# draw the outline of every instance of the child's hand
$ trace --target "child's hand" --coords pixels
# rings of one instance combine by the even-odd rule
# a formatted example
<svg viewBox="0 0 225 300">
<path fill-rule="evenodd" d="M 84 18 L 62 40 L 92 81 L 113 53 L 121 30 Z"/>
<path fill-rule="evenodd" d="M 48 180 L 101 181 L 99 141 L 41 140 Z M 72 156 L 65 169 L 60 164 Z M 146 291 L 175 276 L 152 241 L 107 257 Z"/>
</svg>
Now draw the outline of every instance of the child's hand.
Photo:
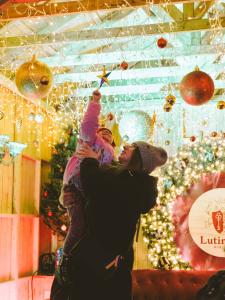
<svg viewBox="0 0 225 300">
<path fill-rule="evenodd" d="M 92 95 L 93 97 L 93 101 L 98 102 L 99 102 L 99 101 L 101 98 L 101 93 L 97 90 L 95 90 Z"/>
<path fill-rule="evenodd" d="M 76 151 L 75 155 L 80 159 L 89 158 L 93 158 L 97 160 L 99 160 L 100 154 L 101 156 L 101 149 L 97 152 L 94 151 L 88 144 L 83 142 L 82 146 Z"/>
</svg>

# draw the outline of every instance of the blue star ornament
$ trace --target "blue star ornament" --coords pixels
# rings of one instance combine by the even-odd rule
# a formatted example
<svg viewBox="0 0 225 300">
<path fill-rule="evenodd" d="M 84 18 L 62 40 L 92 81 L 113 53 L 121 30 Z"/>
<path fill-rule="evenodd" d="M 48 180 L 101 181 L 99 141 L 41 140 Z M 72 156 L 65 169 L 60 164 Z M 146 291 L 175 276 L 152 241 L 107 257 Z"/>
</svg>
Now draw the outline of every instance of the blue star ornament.
<svg viewBox="0 0 225 300">
<path fill-rule="evenodd" d="M 99 88 L 101 88 L 101 86 L 105 83 L 107 83 L 109 86 L 109 82 L 108 77 L 111 73 L 112 72 L 106 72 L 105 65 L 103 68 L 102 74 L 97 76 L 97 77 L 101 79 Z"/>
</svg>

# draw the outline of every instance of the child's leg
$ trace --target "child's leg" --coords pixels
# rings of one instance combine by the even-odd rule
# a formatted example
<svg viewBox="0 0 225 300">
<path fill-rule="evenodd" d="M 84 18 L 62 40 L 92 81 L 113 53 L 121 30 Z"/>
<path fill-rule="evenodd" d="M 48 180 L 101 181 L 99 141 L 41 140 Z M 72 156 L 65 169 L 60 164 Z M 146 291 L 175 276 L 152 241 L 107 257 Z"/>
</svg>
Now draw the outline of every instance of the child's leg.
<svg viewBox="0 0 225 300">
<path fill-rule="evenodd" d="M 68 215 L 70 219 L 70 225 L 64 244 L 63 255 L 59 265 L 59 275 L 62 282 L 69 283 L 69 275 L 70 253 L 75 243 L 80 240 L 80 239 L 84 233 L 85 228 L 84 215 L 84 200 L 82 194 L 78 191 L 65 191 L 64 189 L 63 200 L 64 205 L 67 209 Z"/>
<path fill-rule="evenodd" d="M 83 200 L 79 198 L 75 200 L 73 205 L 70 205 L 67 209 L 68 215 L 70 219 L 70 225 L 64 244 L 64 254 L 69 255 L 71 250 L 74 245 L 82 236 L 84 232 L 85 225 L 84 218 L 84 209 L 83 204 L 84 206 Z"/>
</svg>

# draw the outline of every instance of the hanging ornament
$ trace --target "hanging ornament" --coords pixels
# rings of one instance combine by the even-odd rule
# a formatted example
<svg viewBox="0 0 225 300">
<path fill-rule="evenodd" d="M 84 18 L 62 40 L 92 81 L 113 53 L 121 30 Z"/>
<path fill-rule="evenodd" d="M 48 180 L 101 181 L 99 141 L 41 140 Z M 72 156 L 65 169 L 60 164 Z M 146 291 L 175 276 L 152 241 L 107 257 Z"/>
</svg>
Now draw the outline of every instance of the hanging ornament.
<svg viewBox="0 0 225 300">
<path fill-rule="evenodd" d="M 217 104 L 217 109 L 222 110 L 225 108 L 225 101 L 219 101 Z"/>
<path fill-rule="evenodd" d="M 57 149 L 53 148 L 53 154 L 57 155 L 58 153 Z"/>
<path fill-rule="evenodd" d="M 127 70 L 128 68 L 128 63 L 125 61 L 124 61 L 120 64 L 120 68 L 123 70 Z"/>
<path fill-rule="evenodd" d="M 4 117 L 4 114 L 1 110 L 0 112 L 0 119 L 1 121 Z"/>
<path fill-rule="evenodd" d="M 176 101 L 176 97 L 174 95 L 170 94 L 166 96 L 166 102 L 170 104 L 172 107 L 174 105 Z"/>
<path fill-rule="evenodd" d="M 107 114 L 106 118 L 108 121 L 112 121 L 114 118 L 114 116 L 111 112 Z"/>
<path fill-rule="evenodd" d="M 212 137 L 217 137 L 217 133 L 218 132 L 214 131 L 209 135 Z"/>
<path fill-rule="evenodd" d="M 223 132 L 222 135 L 223 138 L 225 138 L 225 132 Z"/>
<path fill-rule="evenodd" d="M 67 229 L 67 227 L 64 223 L 61 227 L 62 232 L 63 231 L 66 231 Z"/>
<path fill-rule="evenodd" d="M 34 140 L 33 143 L 34 147 L 37 148 L 39 147 L 39 143 L 38 140 Z"/>
<path fill-rule="evenodd" d="M 167 40 L 162 37 L 157 40 L 157 44 L 159 48 L 165 48 L 167 45 Z"/>
<path fill-rule="evenodd" d="M 166 146 L 170 145 L 170 141 L 168 140 L 166 140 L 165 143 L 165 145 L 168 145 Z"/>
<path fill-rule="evenodd" d="M 201 124 L 202 124 L 202 126 L 206 127 L 208 125 L 208 121 L 207 120 L 203 120 Z"/>
<path fill-rule="evenodd" d="M 97 77 L 101 79 L 99 87 L 99 90 L 105 82 L 106 83 L 109 85 L 109 83 L 108 76 L 112 73 L 110 72 L 106 72 L 105 66 L 103 66 L 102 75 L 98 75 Z"/>
<path fill-rule="evenodd" d="M 190 139 L 191 142 L 195 142 L 196 141 L 196 137 L 195 136 L 191 136 Z"/>
<path fill-rule="evenodd" d="M 48 85 L 49 83 L 49 78 L 47 76 L 43 76 L 42 78 L 41 76 L 40 83 L 43 85 Z"/>
<path fill-rule="evenodd" d="M 74 129 L 70 128 L 68 130 L 68 135 L 72 136 L 73 134 L 73 130 Z"/>
<path fill-rule="evenodd" d="M 33 121 L 35 119 L 35 115 L 32 111 L 28 116 L 28 120 L 31 121 Z"/>
<path fill-rule="evenodd" d="M 35 117 L 35 121 L 39 124 L 41 124 L 42 123 L 44 119 L 43 115 L 39 113 L 39 115 L 38 113 Z"/>
<path fill-rule="evenodd" d="M 172 106 L 168 103 L 165 103 L 163 107 L 163 110 L 166 112 L 170 112 L 172 110 Z"/>
<path fill-rule="evenodd" d="M 40 99 L 46 96 L 48 93 L 51 87 L 53 79 L 52 74 L 48 66 L 45 64 L 41 62 L 36 60 L 35 56 L 33 56 L 32 60 L 21 65 L 17 71 L 16 74 L 16 84 L 18 89 L 22 95 L 30 99 Z"/>
<path fill-rule="evenodd" d="M 47 215 L 49 216 L 47 217 L 52 217 L 53 215 L 52 211 L 48 211 Z"/>
<path fill-rule="evenodd" d="M 185 102 L 186 102 L 191 105 L 198 106 L 203 104 L 209 101 L 212 97 L 214 93 L 214 83 L 212 79 L 207 73 L 200 71 L 198 67 L 196 67 L 195 71 L 192 72 L 185 75 L 180 84 L 180 93 Z"/>
<path fill-rule="evenodd" d="M 44 191 L 43 194 L 43 195 L 46 199 L 48 196 L 48 191 Z"/>
</svg>

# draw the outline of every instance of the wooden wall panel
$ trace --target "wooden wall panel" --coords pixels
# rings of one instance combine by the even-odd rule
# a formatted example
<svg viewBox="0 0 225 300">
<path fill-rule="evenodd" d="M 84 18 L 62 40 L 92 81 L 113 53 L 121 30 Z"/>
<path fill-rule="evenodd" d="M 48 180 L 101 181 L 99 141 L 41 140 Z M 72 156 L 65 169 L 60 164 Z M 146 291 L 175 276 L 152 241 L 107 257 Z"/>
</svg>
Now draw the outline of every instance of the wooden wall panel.
<svg viewBox="0 0 225 300">
<path fill-rule="evenodd" d="M 53 276 L 34 276 L 32 279 L 32 276 L 27 277 L 21 278 L 15 281 L 11 281 L 3 283 L 0 283 L 0 299 L 3 300 L 49 300 L 50 298 L 50 291 L 53 279 Z"/>
<path fill-rule="evenodd" d="M 55 125 L 55 119 L 51 115 L 47 114 L 45 108 L 40 108 L 38 101 L 37 105 L 15 94 L 1 86 L 0 87 L 0 110 L 4 113 L 4 117 L 0 121 L 0 134 L 10 135 L 10 140 L 19 142 L 27 144 L 27 146 L 23 151 L 24 154 L 31 157 L 36 159 L 40 159 L 49 160 L 51 157 L 51 153 L 52 149 L 48 145 L 55 141 L 60 134 L 60 126 Z M 38 123 L 33 119 L 32 121 L 29 117 L 31 112 L 34 116 L 40 113 L 43 117 L 43 123 Z"/>
<path fill-rule="evenodd" d="M 20 207 L 20 213 L 25 214 L 33 214 L 37 215 L 39 210 L 40 187 L 40 161 L 35 160 L 30 158 L 26 156 L 22 156 L 21 174 L 21 178 Z"/>
<path fill-rule="evenodd" d="M 0 165 L 0 213 L 2 213 L 11 214 L 13 211 L 13 165 L 5 166 L 1 164 Z"/>
<path fill-rule="evenodd" d="M 31 278 L 29 277 L 19 279 L 16 283 L 16 287 L 17 299 L 32 300 L 31 287 Z"/>
<path fill-rule="evenodd" d="M 37 234 L 37 233 L 35 220 L 39 220 L 36 218 L 25 216 L 23 216 L 19 218 L 18 227 L 18 237 L 19 235 L 18 244 L 18 253 L 17 251 L 18 258 L 17 256 L 18 262 L 18 271 L 19 277 L 23 277 L 25 276 L 32 275 L 35 270 L 37 267 L 35 262 L 38 256 L 37 249 L 38 251 L 37 237 L 34 235 Z"/>
<path fill-rule="evenodd" d="M 4 114 L 3 120 L 2 118 L 0 121 L 0 134 L 3 135 L 9 135 L 11 139 L 14 137 L 14 125 L 15 107 L 14 102 L 11 102 L 11 105 L 9 105 L 9 101 L 12 99 L 12 95 L 8 93 L 0 86 L 0 109 Z"/>
<path fill-rule="evenodd" d="M 13 266 L 12 263 L 16 263 L 12 261 L 12 252 L 13 246 L 15 246 L 13 243 L 13 216 L 7 215 L 9 216 L 0 215 L 0 229 L 1 227 L 0 234 L 0 282 L 6 281 L 12 279 L 12 270 Z"/>
<path fill-rule="evenodd" d="M 40 235 L 39 242 L 39 256 L 44 253 L 49 253 L 51 252 L 51 248 L 52 230 L 44 223 L 43 218 L 42 216 L 40 219 L 40 232 L 39 237 Z"/>
<path fill-rule="evenodd" d="M 51 168 L 50 163 L 45 161 L 42 161 L 41 164 L 41 186 L 45 185 L 43 184 L 49 182 L 50 182 L 49 175 Z"/>
<path fill-rule="evenodd" d="M 35 276 L 33 280 L 33 300 L 49 300 L 50 298 L 50 291 L 53 279 L 53 276 L 42 276 L 38 275 L 40 276 Z"/>
<path fill-rule="evenodd" d="M 34 206 L 35 198 L 35 160 L 29 158 L 25 156 L 22 157 L 21 174 L 21 194 L 20 209 L 20 213 L 27 214 L 33 214 L 35 209 L 35 204 Z"/>
<path fill-rule="evenodd" d="M 12 281 L 10 281 L 8 282 L 0 283 L 0 299 L 3 300 L 18 300 L 19 298 L 17 297 L 16 282 Z M 25 300 L 24 298 L 23 300 Z"/>
</svg>

